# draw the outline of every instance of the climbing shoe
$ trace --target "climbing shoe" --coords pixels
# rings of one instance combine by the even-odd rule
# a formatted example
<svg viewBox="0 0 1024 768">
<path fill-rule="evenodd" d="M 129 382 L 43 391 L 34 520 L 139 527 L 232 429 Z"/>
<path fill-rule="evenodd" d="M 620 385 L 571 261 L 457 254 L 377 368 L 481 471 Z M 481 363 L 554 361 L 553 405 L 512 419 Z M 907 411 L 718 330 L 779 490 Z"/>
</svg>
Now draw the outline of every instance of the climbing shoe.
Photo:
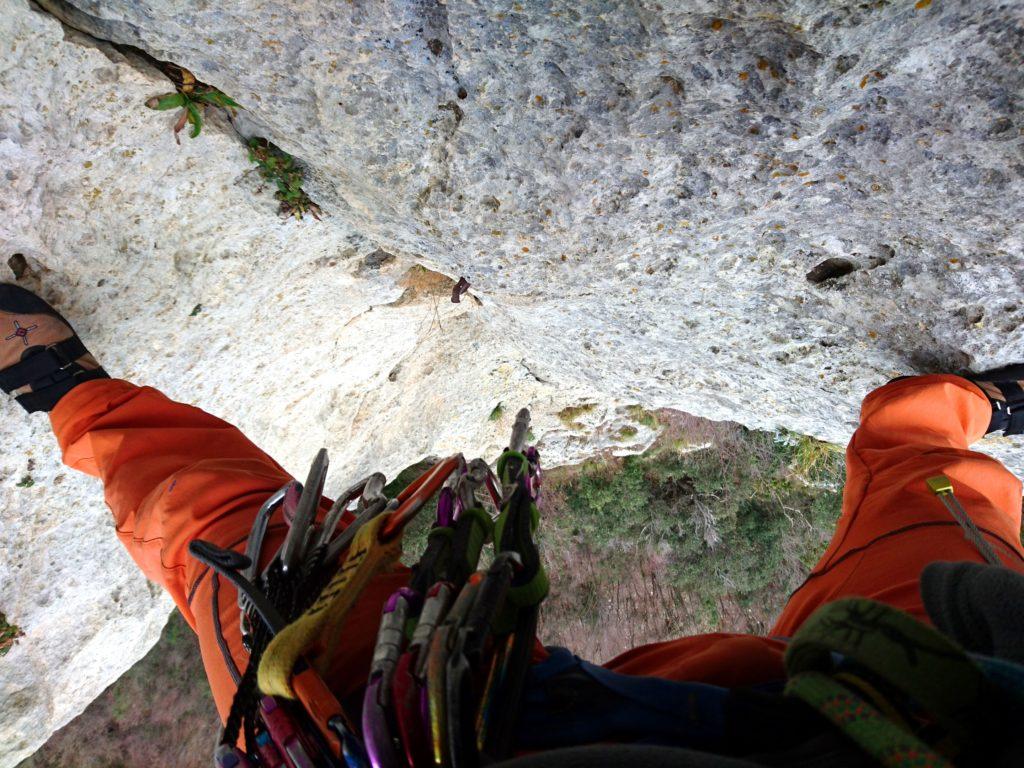
<svg viewBox="0 0 1024 768">
<path fill-rule="evenodd" d="M 1004 435 L 1015 435 L 1024 434 L 1024 369 L 1024 362 L 977 374 L 969 374 L 965 377 L 979 386 L 991 402 L 993 411 L 992 418 L 987 433 L 1002 430 Z"/>
<path fill-rule="evenodd" d="M 12 284 L 0 283 L 0 388 L 14 397 L 29 413 L 51 410 L 64 395 L 81 382 L 109 377 L 85 346 L 69 323 L 48 303 L 28 290 Z"/>
</svg>

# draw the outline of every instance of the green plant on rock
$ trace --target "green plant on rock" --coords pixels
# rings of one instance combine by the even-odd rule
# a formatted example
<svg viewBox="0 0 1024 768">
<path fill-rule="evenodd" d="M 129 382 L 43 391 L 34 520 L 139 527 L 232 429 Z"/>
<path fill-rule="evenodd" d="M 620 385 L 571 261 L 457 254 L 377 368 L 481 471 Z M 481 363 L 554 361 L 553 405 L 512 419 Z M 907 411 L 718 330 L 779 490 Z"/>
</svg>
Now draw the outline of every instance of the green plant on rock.
<svg viewBox="0 0 1024 768">
<path fill-rule="evenodd" d="M 4 656 L 13 646 L 19 637 L 25 634 L 15 625 L 9 623 L 3 612 L 0 612 L 0 657 Z"/>
<path fill-rule="evenodd" d="M 255 164 L 262 178 L 276 187 L 275 197 L 280 203 L 280 212 L 284 215 L 293 215 L 300 220 L 305 212 L 319 220 L 321 211 L 318 205 L 311 200 L 302 187 L 304 180 L 304 172 L 292 156 L 265 139 L 256 137 L 249 140 L 249 160 Z"/>
<path fill-rule="evenodd" d="M 656 430 L 661 426 L 656 414 L 647 410 L 639 405 L 632 405 L 627 407 L 627 415 L 634 421 L 639 424 L 652 430 Z"/>
<path fill-rule="evenodd" d="M 177 88 L 175 92 L 153 97 L 146 101 L 146 106 L 157 111 L 164 111 L 181 108 L 182 112 L 173 128 L 176 141 L 180 144 L 179 134 L 187 124 L 191 126 L 189 136 L 194 139 L 199 136 L 203 123 L 203 116 L 207 106 L 221 107 L 232 112 L 242 108 L 238 103 L 214 87 L 199 82 L 189 71 L 175 66 L 169 75 Z"/>
<path fill-rule="evenodd" d="M 782 430 L 776 437 L 777 450 L 793 472 L 808 482 L 828 486 L 841 485 L 844 474 L 844 449 L 840 446 L 822 441 L 812 437 Z"/>
<path fill-rule="evenodd" d="M 563 408 L 557 415 L 562 424 L 569 429 L 578 431 L 586 428 L 584 424 L 578 420 L 598 408 L 594 403 L 584 403 L 579 405 Z"/>
</svg>

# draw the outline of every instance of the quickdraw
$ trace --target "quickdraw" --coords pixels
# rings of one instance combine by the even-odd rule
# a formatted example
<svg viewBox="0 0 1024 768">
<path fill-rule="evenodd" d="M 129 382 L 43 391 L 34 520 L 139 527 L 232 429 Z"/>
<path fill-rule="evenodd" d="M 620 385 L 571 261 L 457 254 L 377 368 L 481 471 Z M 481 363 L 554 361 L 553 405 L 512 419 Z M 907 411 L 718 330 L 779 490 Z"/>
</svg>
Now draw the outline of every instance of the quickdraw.
<svg viewBox="0 0 1024 768">
<path fill-rule="evenodd" d="M 292 481 L 268 499 L 258 513 L 243 554 L 194 540 L 189 551 L 238 587 L 244 645 L 251 655 L 214 758 L 218 767 L 329 768 L 336 766 L 387 768 L 428 765 L 468 768 L 510 755 L 523 686 L 534 642 L 538 608 L 549 587 L 534 539 L 538 522 L 539 458 L 535 448 L 525 446 L 530 414 L 524 408 L 518 415 L 509 445 L 493 472 L 481 458 L 468 462 L 459 454 L 440 461 L 389 501 L 383 494 L 384 476 L 376 473 L 348 488 L 318 522 L 318 511 L 328 465 L 327 451 L 319 451 L 304 484 Z M 342 641 L 349 610 L 372 578 L 399 560 L 403 530 L 436 494 L 438 512 L 424 551 L 406 586 L 393 593 L 384 605 L 358 724 L 323 681 L 332 650 Z M 265 569 L 258 573 L 265 531 L 278 508 L 290 526 L 284 542 Z M 493 539 L 495 556 L 487 569 L 477 570 L 483 548 Z M 493 518 L 476 498 L 484 490 L 496 510 Z M 344 519 L 351 521 L 334 535 Z"/>
</svg>

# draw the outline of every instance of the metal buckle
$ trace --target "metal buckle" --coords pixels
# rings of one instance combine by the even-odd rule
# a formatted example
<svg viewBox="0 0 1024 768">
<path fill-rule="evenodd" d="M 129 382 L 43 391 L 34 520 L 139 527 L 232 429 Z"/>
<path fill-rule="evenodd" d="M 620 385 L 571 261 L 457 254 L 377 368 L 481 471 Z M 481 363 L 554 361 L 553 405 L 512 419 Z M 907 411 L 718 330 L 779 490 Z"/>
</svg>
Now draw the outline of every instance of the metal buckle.
<svg viewBox="0 0 1024 768">
<path fill-rule="evenodd" d="M 69 357 L 62 347 L 63 340 L 46 348 L 46 350 L 52 354 L 60 365 L 59 370 L 65 370 L 77 364 L 76 360 Z"/>
</svg>

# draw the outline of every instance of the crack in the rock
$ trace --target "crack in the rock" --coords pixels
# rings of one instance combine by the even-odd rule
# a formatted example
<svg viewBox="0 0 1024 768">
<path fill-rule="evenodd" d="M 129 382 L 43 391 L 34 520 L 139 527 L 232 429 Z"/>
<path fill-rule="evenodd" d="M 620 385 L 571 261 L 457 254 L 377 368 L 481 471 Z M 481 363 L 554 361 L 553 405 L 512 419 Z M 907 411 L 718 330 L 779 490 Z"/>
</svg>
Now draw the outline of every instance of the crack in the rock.
<svg viewBox="0 0 1024 768">
<path fill-rule="evenodd" d="M 418 213 L 426 206 L 434 190 L 439 190 L 445 193 L 450 192 L 451 169 L 451 144 L 464 117 L 464 112 L 454 100 L 438 105 L 439 110 L 450 111 L 453 115 L 443 121 L 447 124 L 442 130 L 430 153 L 437 170 L 430 178 L 427 184 L 416 197 L 415 209 Z"/>
<path fill-rule="evenodd" d="M 534 371 L 527 363 L 525 359 L 521 359 L 520 363 L 526 371 L 536 382 L 544 384 L 551 384 L 550 380 L 543 378 L 536 373 Z"/>
<path fill-rule="evenodd" d="M 169 80 L 177 88 L 179 84 L 172 73 L 185 69 L 176 63 L 158 58 L 137 45 L 99 36 L 96 31 L 105 25 L 104 21 L 83 11 L 65 0 L 30 0 L 37 10 L 52 17 L 66 29 L 82 37 L 110 58 L 108 46 L 121 54 L 124 63 L 148 75 L 158 72 Z M 246 110 L 248 123 L 260 132 L 242 130 L 229 110 L 222 109 L 231 132 L 248 151 L 250 139 L 269 141 L 267 126 Z M 139 29 L 127 22 L 117 22 L 130 30 L 130 36 L 141 42 L 142 36 Z M 291 155 L 303 170 L 312 170 L 312 166 L 301 158 Z M 208 83 L 200 83 L 205 86 L 217 88 Z"/>
<path fill-rule="evenodd" d="M 109 45 L 124 57 L 124 62 L 147 75 L 151 75 L 156 72 L 167 78 L 176 88 L 181 84 L 173 74 L 185 69 L 179 65 L 156 57 L 144 49 L 132 44 L 97 36 L 96 29 L 102 25 L 99 19 L 84 12 L 64 0 L 32 0 L 40 12 L 45 13 L 56 19 L 66 30 L 72 30 L 102 51 Z M 228 123 L 244 145 L 250 137 L 239 131 L 228 112 Z M 119 22 L 132 29 L 133 36 L 141 40 L 141 36 L 136 28 L 126 22 Z M 198 83 L 205 86 L 214 87 L 207 83 Z"/>
<path fill-rule="evenodd" d="M 123 63 L 147 75 L 152 75 L 155 71 L 166 76 L 161 67 L 161 61 L 136 46 L 96 36 L 92 23 L 96 19 L 63 0 L 31 0 L 30 7 L 38 13 L 49 15 L 59 23 L 65 32 L 65 39 L 80 45 L 90 45 L 99 50 L 116 63 Z M 121 55 L 121 59 L 114 59 L 109 52 L 111 48 Z"/>
</svg>

